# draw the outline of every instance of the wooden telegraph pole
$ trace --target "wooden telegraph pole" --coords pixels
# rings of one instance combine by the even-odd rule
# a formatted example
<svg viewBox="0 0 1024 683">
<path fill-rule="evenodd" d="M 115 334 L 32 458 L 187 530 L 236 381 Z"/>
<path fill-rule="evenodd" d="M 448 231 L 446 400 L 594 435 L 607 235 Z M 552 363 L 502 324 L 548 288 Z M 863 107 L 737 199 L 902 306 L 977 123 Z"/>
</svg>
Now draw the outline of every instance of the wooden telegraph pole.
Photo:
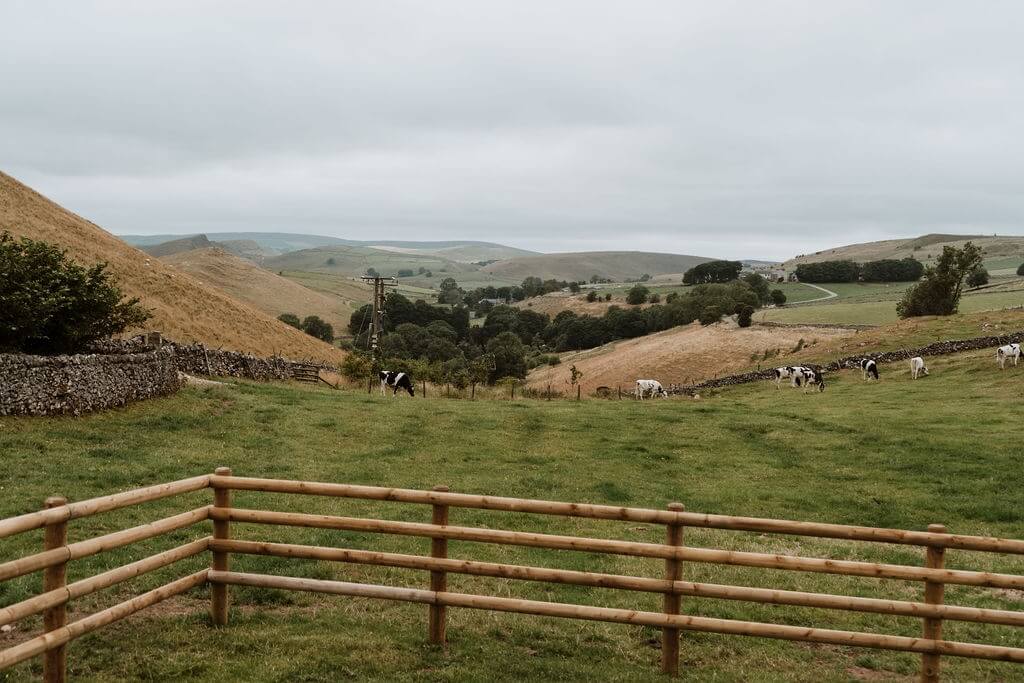
<svg viewBox="0 0 1024 683">
<path fill-rule="evenodd" d="M 374 372 L 380 371 L 379 343 L 383 330 L 383 320 L 386 288 L 398 286 L 393 278 L 386 278 L 378 276 L 364 276 L 360 278 L 365 282 L 372 283 L 374 288 L 369 342 Z"/>
</svg>

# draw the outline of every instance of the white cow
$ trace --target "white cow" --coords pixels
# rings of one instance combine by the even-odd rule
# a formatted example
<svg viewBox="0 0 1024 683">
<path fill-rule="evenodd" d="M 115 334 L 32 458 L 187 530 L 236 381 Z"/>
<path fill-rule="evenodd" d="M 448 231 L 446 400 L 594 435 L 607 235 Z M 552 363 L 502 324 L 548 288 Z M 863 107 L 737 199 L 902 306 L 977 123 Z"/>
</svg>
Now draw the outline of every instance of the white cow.
<svg viewBox="0 0 1024 683">
<path fill-rule="evenodd" d="M 997 361 L 1001 369 L 1005 369 L 1005 364 L 1008 359 L 1013 359 L 1013 366 L 1017 366 L 1021 353 L 1021 347 L 1019 343 L 1013 343 L 1002 346 L 997 349 Z"/>
<path fill-rule="evenodd" d="M 912 376 L 912 379 L 917 379 L 920 373 L 928 376 L 929 372 L 922 357 L 918 356 L 910 359 L 910 364 Z"/>
<path fill-rule="evenodd" d="M 642 401 L 646 394 L 650 394 L 652 398 L 659 395 L 668 399 L 668 395 L 659 381 L 650 379 L 638 379 L 636 382 L 635 397 Z"/>
<path fill-rule="evenodd" d="M 819 392 L 825 391 L 825 382 L 822 372 L 817 368 L 802 366 L 797 366 L 792 368 L 793 372 L 792 377 L 792 383 L 793 387 L 798 387 L 803 386 L 804 393 L 810 385 L 816 385 Z"/>
<path fill-rule="evenodd" d="M 779 390 L 782 379 L 793 378 L 793 375 L 795 368 L 788 366 L 786 367 L 779 367 L 774 370 L 774 375 L 777 388 Z M 796 386 L 795 382 L 792 386 Z"/>
</svg>

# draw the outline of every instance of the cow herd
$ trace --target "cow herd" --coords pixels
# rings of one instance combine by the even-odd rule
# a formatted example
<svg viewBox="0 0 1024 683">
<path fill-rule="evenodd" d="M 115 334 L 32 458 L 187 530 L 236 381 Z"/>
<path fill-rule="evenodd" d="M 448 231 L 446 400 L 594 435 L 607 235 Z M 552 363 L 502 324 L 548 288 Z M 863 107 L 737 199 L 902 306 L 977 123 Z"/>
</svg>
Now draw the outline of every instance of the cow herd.
<svg viewBox="0 0 1024 683">
<path fill-rule="evenodd" d="M 774 377 L 776 388 L 780 388 L 783 380 L 788 379 L 793 388 L 803 388 L 804 392 L 811 387 L 822 393 L 826 387 L 822 366 L 811 364 L 799 366 L 787 366 L 774 369 Z M 385 393 L 386 388 L 391 388 L 394 396 L 400 388 L 414 396 L 414 386 L 409 375 L 403 372 L 381 371 L 380 376 L 381 395 Z M 658 397 L 668 398 L 668 393 L 657 379 L 637 379 L 635 386 L 634 397 L 639 400 Z M 1017 342 L 998 347 L 996 357 L 1000 369 L 1005 369 L 1006 363 L 1012 361 L 1013 366 L 1017 365 L 1021 356 L 1021 345 Z M 847 367 L 860 367 L 864 381 L 878 381 L 880 377 L 877 363 L 874 359 L 865 358 L 858 361 L 849 362 Z M 922 374 L 927 376 L 929 372 L 923 358 L 917 355 L 909 360 L 912 379 L 917 380 Z"/>
</svg>

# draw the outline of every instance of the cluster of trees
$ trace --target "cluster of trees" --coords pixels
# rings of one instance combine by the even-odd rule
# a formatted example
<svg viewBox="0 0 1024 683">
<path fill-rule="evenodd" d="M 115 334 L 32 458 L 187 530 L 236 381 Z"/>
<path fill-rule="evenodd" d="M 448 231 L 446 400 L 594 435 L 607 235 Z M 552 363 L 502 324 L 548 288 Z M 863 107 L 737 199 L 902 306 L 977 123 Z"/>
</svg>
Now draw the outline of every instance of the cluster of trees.
<svg viewBox="0 0 1024 683">
<path fill-rule="evenodd" d="M 739 261 L 715 260 L 697 265 L 684 273 L 683 283 L 691 285 L 710 283 L 723 283 L 738 279 L 743 264 Z"/>
<path fill-rule="evenodd" d="M 85 350 L 89 343 L 141 326 L 151 315 L 136 298 L 126 299 L 103 262 L 86 268 L 72 261 L 63 250 L 46 242 L 15 238 L 5 230 L 0 235 L 0 352 L 19 352 L 33 354 L 71 354 Z"/>
<path fill-rule="evenodd" d="M 295 314 L 286 312 L 279 315 L 277 319 L 316 338 L 331 344 L 334 339 L 334 333 L 333 326 L 314 314 L 306 317 L 300 321 L 299 317 Z"/>
<path fill-rule="evenodd" d="M 921 281 L 907 290 L 903 298 L 897 305 L 897 313 L 902 318 L 929 315 L 951 315 L 957 311 L 965 279 L 970 277 L 981 278 L 979 271 L 983 271 L 981 249 L 969 241 L 961 250 L 950 246 L 945 246 L 935 265 L 926 267 Z M 987 283 L 987 272 L 984 272 L 984 278 Z"/>
<path fill-rule="evenodd" d="M 802 282 L 816 283 L 865 281 L 870 282 L 915 282 L 924 274 L 925 266 L 919 261 L 910 257 L 902 259 L 885 259 L 867 262 L 860 264 L 851 260 L 833 260 L 799 264 L 796 269 L 796 276 Z"/>
</svg>

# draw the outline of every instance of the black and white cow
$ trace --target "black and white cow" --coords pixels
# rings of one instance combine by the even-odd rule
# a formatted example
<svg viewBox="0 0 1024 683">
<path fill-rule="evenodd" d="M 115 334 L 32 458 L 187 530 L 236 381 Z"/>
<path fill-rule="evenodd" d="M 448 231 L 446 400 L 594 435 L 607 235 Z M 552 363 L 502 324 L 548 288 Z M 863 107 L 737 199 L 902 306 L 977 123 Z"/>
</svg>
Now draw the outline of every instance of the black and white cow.
<svg viewBox="0 0 1024 683">
<path fill-rule="evenodd" d="M 823 374 L 820 366 L 797 366 L 792 368 L 793 372 L 792 377 L 793 386 L 798 387 L 802 386 L 805 393 L 809 386 L 816 385 L 819 392 L 825 391 L 825 383 Z"/>
<path fill-rule="evenodd" d="M 1008 360 L 1012 360 L 1014 366 L 1017 365 L 1021 355 L 1021 345 L 1018 343 L 1013 343 L 1002 346 L 997 349 L 997 361 L 1001 369 L 1005 369 L 1005 364 Z"/>
<path fill-rule="evenodd" d="M 393 396 L 397 395 L 397 390 L 402 389 L 407 390 L 410 396 L 414 396 L 414 386 L 409 375 L 403 372 L 395 372 L 383 370 L 379 373 L 381 385 L 381 394 L 384 395 L 386 386 L 393 388 Z"/>
<path fill-rule="evenodd" d="M 780 387 L 782 379 L 793 379 L 795 367 L 785 367 L 775 368 L 774 373 L 775 380 L 778 390 Z"/>
<path fill-rule="evenodd" d="M 860 367 L 862 371 L 863 379 L 867 380 L 871 378 L 878 380 L 879 376 L 877 364 L 873 359 L 862 359 L 860 362 Z"/>
</svg>

